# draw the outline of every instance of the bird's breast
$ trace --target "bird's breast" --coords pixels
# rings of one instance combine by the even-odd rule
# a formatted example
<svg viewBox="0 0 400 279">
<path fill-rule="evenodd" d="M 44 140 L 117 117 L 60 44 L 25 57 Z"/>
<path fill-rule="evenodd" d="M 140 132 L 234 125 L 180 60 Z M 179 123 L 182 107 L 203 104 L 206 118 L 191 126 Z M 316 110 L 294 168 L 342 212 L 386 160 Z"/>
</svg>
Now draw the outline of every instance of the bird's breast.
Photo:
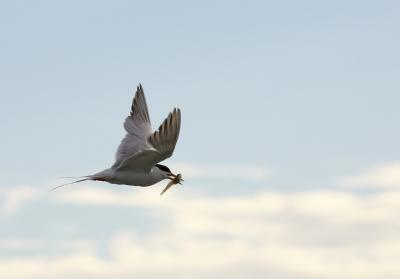
<svg viewBox="0 0 400 279">
<path fill-rule="evenodd" d="M 116 184 L 122 184 L 134 186 L 150 186 L 162 180 L 151 172 L 149 173 L 140 172 L 124 171 L 116 171 L 114 174 L 114 178 L 111 182 L 111 183 Z"/>
</svg>

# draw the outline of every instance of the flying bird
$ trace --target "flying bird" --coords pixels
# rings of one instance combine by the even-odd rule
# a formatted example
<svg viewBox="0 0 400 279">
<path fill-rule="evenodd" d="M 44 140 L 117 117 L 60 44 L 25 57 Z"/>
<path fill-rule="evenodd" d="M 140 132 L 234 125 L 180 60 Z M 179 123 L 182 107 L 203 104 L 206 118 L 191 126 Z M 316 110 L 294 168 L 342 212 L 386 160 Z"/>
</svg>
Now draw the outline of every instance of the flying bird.
<svg viewBox="0 0 400 279">
<path fill-rule="evenodd" d="M 173 174 L 168 167 L 158 163 L 172 156 L 176 144 L 179 136 L 181 123 L 181 112 L 179 108 L 175 108 L 162 123 L 156 132 L 152 130 L 150 118 L 146 101 L 142 85 L 139 83 L 132 103 L 130 115 L 125 118 L 124 127 L 127 133 L 121 142 L 117 150 L 115 157 L 115 162 L 111 167 L 92 175 L 82 176 L 82 179 L 55 187 L 51 191 L 64 186 L 88 180 L 110 182 L 108 183 L 115 184 L 146 187 L 157 183 L 165 179 L 171 180 L 161 193 L 162 194 L 174 184 L 181 184 L 182 178 L 181 174 Z"/>
</svg>

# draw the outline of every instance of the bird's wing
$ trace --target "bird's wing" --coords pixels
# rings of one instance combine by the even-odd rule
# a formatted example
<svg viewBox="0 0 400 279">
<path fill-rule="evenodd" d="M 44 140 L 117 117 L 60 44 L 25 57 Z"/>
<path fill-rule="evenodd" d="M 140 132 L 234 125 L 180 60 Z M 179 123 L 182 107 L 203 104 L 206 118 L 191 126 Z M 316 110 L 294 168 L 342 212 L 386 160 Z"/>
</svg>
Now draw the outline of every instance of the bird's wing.
<svg viewBox="0 0 400 279">
<path fill-rule="evenodd" d="M 141 83 L 137 88 L 135 96 L 132 102 L 131 110 L 130 115 L 126 118 L 124 123 L 124 127 L 127 132 L 126 136 L 124 138 L 121 142 L 117 150 L 115 157 L 116 160 L 113 166 L 113 168 L 117 167 L 123 161 L 127 158 L 135 154 L 141 150 L 148 148 L 147 139 L 152 133 L 152 129 L 147 105 L 143 89 Z"/>
<path fill-rule="evenodd" d="M 180 109 L 175 108 L 172 113 L 170 113 L 160 126 L 159 129 L 150 135 L 147 140 L 149 145 L 149 148 L 138 152 L 127 158 L 116 168 L 118 169 L 133 169 L 146 171 L 150 171 L 155 164 L 168 158 L 172 155 L 180 133 L 181 117 Z"/>
</svg>

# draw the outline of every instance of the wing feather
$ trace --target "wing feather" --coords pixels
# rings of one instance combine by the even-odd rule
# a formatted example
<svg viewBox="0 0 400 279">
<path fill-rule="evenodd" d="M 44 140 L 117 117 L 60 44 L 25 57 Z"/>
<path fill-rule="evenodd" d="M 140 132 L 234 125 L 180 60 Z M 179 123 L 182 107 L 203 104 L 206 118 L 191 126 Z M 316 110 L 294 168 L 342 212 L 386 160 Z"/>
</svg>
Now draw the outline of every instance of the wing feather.
<svg viewBox="0 0 400 279">
<path fill-rule="evenodd" d="M 151 135 L 148 139 L 149 143 L 157 150 L 159 151 L 163 159 L 163 160 L 171 156 L 174 150 L 180 133 L 181 115 L 180 109 L 175 108 L 168 116 L 160 126 L 158 130 Z"/>
<path fill-rule="evenodd" d="M 124 127 L 128 134 L 137 135 L 143 138 L 143 133 L 147 136 L 152 133 L 151 123 L 147 105 L 142 85 L 139 84 L 134 98 L 132 102 L 130 115 L 126 118 L 124 123 Z M 144 137 L 143 139 L 148 138 Z"/>
<path fill-rule="evenodd" d="M 155 164 L 169 158 L 173 153 L 180 133 L 181 117 L 180 109 L 176 108 L 170 113 L 160 126 L 159 129 L 150 135 L 147 140 L 149 145 L 149 148 L 140 151 L 132 155 L 121 162 L 117 168 L 119 170 L 131 168 L 146 171 L 150 171 Z"/>
<path fill-rule="evenodd" d="M 124 123 L 124 127 L 127 132 L 126 136 L 124 138 L 121 142 L 118 148 L 115 156 L 116 161 L 112 167 L 115 168 L 124 160 L 128 157 L 144 149 L 148 148 L 147 139 L 152 133 L 150 118 L 146 101 L 143 88 L 141 84 L 139 84 L 132 102 L 130 115 L 126 118 Z"/>
</svg>

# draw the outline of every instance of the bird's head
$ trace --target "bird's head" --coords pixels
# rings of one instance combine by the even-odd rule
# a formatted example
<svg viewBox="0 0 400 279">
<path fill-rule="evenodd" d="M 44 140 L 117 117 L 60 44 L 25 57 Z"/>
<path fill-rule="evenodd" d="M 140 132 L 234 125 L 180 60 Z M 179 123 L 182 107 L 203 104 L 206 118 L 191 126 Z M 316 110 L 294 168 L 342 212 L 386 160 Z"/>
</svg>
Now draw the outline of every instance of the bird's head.
<svg viewBox="0 0 400 279">
<path fill-rule="evenodd" d="M 171 171 L 167 166 L 159 164 L 154 165 L 165 175 L 165 178 L 167 178 L 174 182 L 174 184 L 183 184 L 180 182 L 184 181 L 181 174 L 177 174 L 177 175 L 172 173 Z"/>
<path fill-rule="evenodd" d="M 176 184 L 183 184 L 180 182 L 183 182 L 182 175 L 180 174 L 176 174 L 178 175 L 173 174 L 168 167 L 164 166 L 165 165 L 156 164 L 156 167 L 161 171 L 162 171 L 165 176 L 165 178 L 167 178 L 171 180 L 164 189 L 161 193 L 160 195 L 164 194 L 170 187 Z"/>
</svg>

